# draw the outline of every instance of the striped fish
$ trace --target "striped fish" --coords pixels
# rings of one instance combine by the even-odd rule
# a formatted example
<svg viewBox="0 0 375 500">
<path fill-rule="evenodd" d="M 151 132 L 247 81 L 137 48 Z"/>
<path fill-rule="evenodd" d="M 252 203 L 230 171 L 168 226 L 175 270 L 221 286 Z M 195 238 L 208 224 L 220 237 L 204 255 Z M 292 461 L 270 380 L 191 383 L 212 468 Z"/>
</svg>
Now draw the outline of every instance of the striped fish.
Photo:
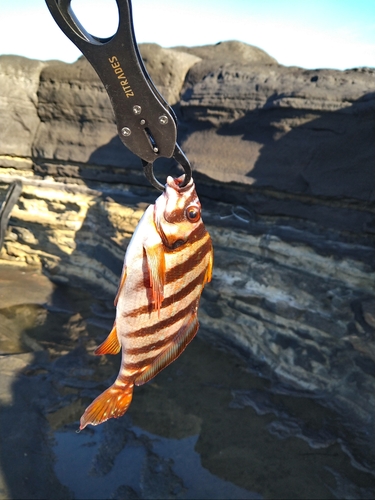
<svg viewBox="0 0 375 500">
<path fill-rule="evenodd" d="M 185 176 L 175 179 L 168 177 L 165 190 L 155 203 L 147 208 L 135 231 L 126 251 L 123 270 L 119 288 L 115 301 L 116 309 L 115 325 L 107 338 L 96 350 L 96 354 L 117 354 L 122 347 L 122 362 L 118 376 L 113 385 L 96 398 L 81 416 L 80 429 L 85 428 L 88 424 L 97 425 L 111 418 L 118 418 L 126 412 L 131 402 L 134 385 L 143 385 L 178 357 L 197 333 L 198 327 L 197 309 L 204 285 L 211 280 L 213 261 L 213 255 L 211 239 L 201 219 L 201 207 L 192 179 L 187 186 L 180 187 Z"/>
</svg>

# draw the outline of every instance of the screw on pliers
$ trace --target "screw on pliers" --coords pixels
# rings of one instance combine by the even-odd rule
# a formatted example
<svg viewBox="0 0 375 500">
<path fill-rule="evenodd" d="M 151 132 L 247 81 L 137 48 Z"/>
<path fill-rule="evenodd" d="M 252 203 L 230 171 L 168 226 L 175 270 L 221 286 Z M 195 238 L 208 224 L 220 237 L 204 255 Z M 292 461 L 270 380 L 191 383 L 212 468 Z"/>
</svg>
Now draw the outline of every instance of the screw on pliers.
<svg viewBox="0 0 375 500">
<path fill-rule="evenodd" d="M 88 33 L 79 22 L 71 7 L 71 0 L 45 0 L 54 19 L 66 36 L 80 49 L 97 73 L 109 95 L 115 116 L 120 139 L 132 152 L 141 158 L 146 176 L 150 183 L 159 190 L 164 190 L 164 185 L 157 180 L 153 171 L 153 163 L 158 157 L 174 158 L 182 167 L 185 173 L 184 186 L 190 181 L 192 173 L 190 163 L 177 143 L 177 120 L 174 112 L 158 91 L 147 72 L 138 49 L 135 37 L 132 17 L 131 0 L 116 0 L 119 13 L 119 25 L 116 33 L 110 38 L 98 38 Z"/>
</svg>

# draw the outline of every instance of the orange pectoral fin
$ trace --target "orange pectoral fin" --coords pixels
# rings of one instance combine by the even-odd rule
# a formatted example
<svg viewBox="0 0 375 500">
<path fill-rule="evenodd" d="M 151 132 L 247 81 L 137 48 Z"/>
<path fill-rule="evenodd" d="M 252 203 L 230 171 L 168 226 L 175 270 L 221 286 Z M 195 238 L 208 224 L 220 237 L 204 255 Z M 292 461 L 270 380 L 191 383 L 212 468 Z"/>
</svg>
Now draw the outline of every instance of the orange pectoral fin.
<svg viewBox="0 0 375 500">
<path fill-rule="evenodd" d="M 114 325 L 113 329 L 111 331 L 105 341 L 96 349 L 95 354 L 97 355 L 112 354 L 116 354 L 120 352 L 121 347 L 117 334 L 116 326 Z"/>
<path fill-rule="evenodd" d="M 203 286 L 211 281 L 212 277 L 213 265 L 213 249 L 211 245 L 211 248 L 209 256 L 209 260 L 205 275 L 204 277 Z"/>
<path fill-rule="evenodd" d="M 162 244 L 158 244 L 153 246 L 145 246 L 148 267 L 150 275 L 150 282 L 152 290 L 152 296 L 155 308 L 160 316 L 160 309 L 164 296 L 165 270 L 165 261 L 164 250 Z"/>
<path fill-rule="evenodd" d="M 161 352 L 158 357 L 156 357 L 152 364 L 139 376 L 135 380 L 135 385 L 139 386 L 146 383 L 167 366 L 173 362 L 184 350 L 194 337 L 198 331 L 199 325 L 197 314 L 193 313 L 179 331 L 176 336 L 164 351 Z"/>
<path fill-rule="evenodd" d="M 114 305 L 116 308 L 120 294 L 125 282 L 126 278 L 126 269 L 124 265 L 120 282 L 116 296 L 114 301 Z"/>
</svg>

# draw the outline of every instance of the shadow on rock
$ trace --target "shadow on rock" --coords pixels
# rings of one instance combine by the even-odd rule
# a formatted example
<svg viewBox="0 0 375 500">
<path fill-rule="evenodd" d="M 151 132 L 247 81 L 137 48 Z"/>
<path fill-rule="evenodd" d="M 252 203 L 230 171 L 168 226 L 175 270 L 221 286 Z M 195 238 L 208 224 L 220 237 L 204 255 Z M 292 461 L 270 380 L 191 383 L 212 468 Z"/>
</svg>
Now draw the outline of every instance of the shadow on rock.
<svg viewBox="0 0 375 500">
<path fill-rule="evenodd" d="M 217 132 L 219 136 L 238 137 L 245 141 L 260 145 L 259 154 L 252 169 L 244 175 L 253 178 L 256 187 L 271 187 L 280 191 L 341 199 L 352 198 L 369 202 L 374 199 L 374 171 L 375 147 L 373 139 L 373 110 L 371 104 L 375 97 L 374 93 L 368 93 L 353 104 L 338 111 L 312 111 L 277 108 L 274 104 L 274 96 L 270 97 L 262 110 L 249 112 L 243 117 L 219 128 Z"/>
<path fill-rule="evenodd" d="M 36 354 L 25 354 L 2 356 L 0 360 L 1 378 L 0 435 L 1 446 L 0 457 L 1 464 L 0 489 L 1 497 L 5 499 L 32 499 L 55 498 L 61 499 L 70 498 L 69 490 L 59 482 L 54 471 L 54 455 L 49 444 L 49 426 L 45 416 L 45 401 L 52 397 L 53 391 L 50 382 L 41 376 L 34 377 L 27 374 L 46 359 L 44 351 Z"/>
</svg>

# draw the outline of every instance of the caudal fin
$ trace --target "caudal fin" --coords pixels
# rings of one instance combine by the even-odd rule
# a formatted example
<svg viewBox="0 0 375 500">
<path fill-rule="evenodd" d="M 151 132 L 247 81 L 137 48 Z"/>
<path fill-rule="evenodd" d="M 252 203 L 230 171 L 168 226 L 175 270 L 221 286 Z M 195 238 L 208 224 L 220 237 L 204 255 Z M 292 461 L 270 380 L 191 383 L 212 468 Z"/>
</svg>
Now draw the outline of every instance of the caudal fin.
<svg viewBox="0 0 375 500">
<path fill-rule="evenodd" d="M 132 399 L 133 387 L 133 383 L 126 385 L 120 385 L 115 383 L 96 398 L 85 411 L 80 420 L 80 430 L 84 429 L 88 424 L 95 425 L 102 423 L 111 418 L 119 418 L 127 411 Z"/>
</svg>

